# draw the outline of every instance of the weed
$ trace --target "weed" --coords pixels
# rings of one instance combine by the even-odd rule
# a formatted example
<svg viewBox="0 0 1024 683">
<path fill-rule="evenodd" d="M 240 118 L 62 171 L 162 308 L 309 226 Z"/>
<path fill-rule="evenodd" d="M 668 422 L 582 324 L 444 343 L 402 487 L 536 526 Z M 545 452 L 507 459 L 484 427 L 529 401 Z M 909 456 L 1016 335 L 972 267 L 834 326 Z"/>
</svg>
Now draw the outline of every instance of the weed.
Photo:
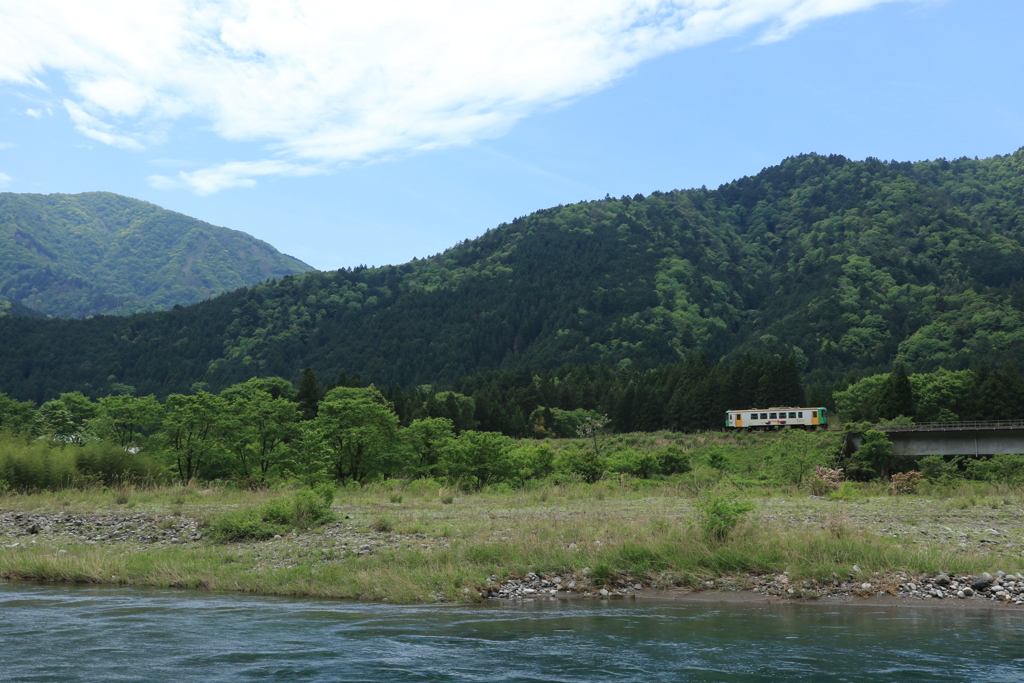
<svg viewBox="0 0 1024 683">
<path fill-rule="evenodd" d="M 393 531 L 394 527 L 394 522 L 389 518 L 385 516 L 380 516 L 370 526 L 371 530 L 381 533 L 389 533 Z"/>
<path fill-rule="evenodd" d="M 720 542 L 725 541 L 747 513 L 753 510 L 753 505 L 746 501 L 723 496 L 709 497 L 697 503 L 700 511 L 700 521 L 704 531 L 711 538 Z"/>
<path fill-rule="evenodd" d="M 403 501 L 403 495 L 400 493 L 392 493 L 389 497 L 389 501 L 394 504 L 401 504 Z"/>
</svg>

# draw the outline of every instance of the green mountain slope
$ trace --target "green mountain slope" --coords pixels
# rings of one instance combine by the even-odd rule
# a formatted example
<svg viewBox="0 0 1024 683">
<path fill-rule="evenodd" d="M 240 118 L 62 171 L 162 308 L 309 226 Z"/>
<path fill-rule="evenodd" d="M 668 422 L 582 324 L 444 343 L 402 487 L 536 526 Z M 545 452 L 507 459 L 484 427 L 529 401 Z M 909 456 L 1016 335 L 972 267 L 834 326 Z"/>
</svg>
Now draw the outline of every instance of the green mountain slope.
<svg viewBox="0 0 1024 683">
<path fill-rule="evenodd" d="M 233 292 L 183 310 L 82 321 L 0 320 L 0 390 L 35 401 L 72 388 L 99 395 L 115 383 L 132 385 L 142 393 L 186 390 L 196 381 L 219 388 L 255 375 L 295 376 L 308 364 L 323 378 L 360 371 L 365 382 L 410 384 L 446 380 L 482 369 L 546 369 L 582 363 L 652 367 L 700 350 L 713 358 L 792 353 L 809 381 L 829 381 L 849 371 L 887 371 L 893 359 L 903 361 L 911 371 L 964 368 L 982 361 L 1024 363 L 1024 156 L 1024 151 L 990 159 L 903 163 L 804 155 L 712 191 L 701 189 L 587 202 L 535 212 L 430 258 L 392 267 L 309 273 Z"/>
<path fill-rule="evenodd" d="M 143 202 L 103 191 L 73 195 L 59 194 L 44 195 L 0 193 L 0 298 L 55 316 L 72 317 L 166 309 L 178 304 L 186 305 L 272 277 L 309 271 L 309 266 L 244 233 L 219 227 Z"/>
</svg>

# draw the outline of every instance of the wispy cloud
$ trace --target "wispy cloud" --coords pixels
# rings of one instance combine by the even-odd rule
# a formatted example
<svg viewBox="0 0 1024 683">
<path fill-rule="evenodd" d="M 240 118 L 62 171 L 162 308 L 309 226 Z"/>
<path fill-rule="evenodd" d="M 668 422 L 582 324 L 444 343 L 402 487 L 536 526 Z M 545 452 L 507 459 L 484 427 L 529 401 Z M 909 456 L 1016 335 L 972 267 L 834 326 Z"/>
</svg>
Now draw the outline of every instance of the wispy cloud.
<svg viewBox="0 0 1024 683">
<path fill-rule="evenodd" d="M 379 0 L 374 3 L 307 0 L 151 0 L 141 3 L 107 0 L 78 3 L 67 0 L 37 0 L 0 4 L 0 80 L 43 88 L 52 71 L 61 73 L 74 96 L 63 102 L 74 127 L 88 138 L 133 151 L 152 145 L 168 122 L 198 119 L 225 140 L 263 142 L 271 159 L 225 163 L 173 177 L 155 176 L 154 183 L 208 193 L 224 188 L 251 186 L 259 176 L 326 172 L 340 163 L 379 158 L 399 152 L 465 144 L 502 134 L 522 117 L 605 87 L 645 59 L 674 50 L 696 46 L 758 28 L 761 42 L 779 41 L 815 21 L 898 0 L 523 0 L 513 3 L 489 3 L 473 0 Z"/>
<path fill-rule="evenodd" d="M 14 179 L 9 175 L 0 171 L 0 187 L 5 187 L 12 183 Z"/>
</svg>

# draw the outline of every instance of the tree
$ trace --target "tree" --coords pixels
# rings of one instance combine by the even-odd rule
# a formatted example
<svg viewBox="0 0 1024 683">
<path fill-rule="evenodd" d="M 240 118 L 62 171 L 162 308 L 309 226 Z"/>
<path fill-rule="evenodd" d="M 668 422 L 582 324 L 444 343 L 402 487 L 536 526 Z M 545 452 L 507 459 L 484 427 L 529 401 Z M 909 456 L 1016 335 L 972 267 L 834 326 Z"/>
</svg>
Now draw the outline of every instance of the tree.
<svg viewBox="0 0 1024 683">
<path fill-rule="evenodd" d="M 330 456 L 335 478 L 340 481 L 354 481 L 362 483 L 372 476 L 388 474 L 396 469 L 398 437 L 398 418 L 377 389 L 372 386 L 366 389 L 339 387 L 330 391 L 321 402 L 314 422 L 316 431 Z"/>
<path fill-rule="evenodd" d="M 878 476 L 886 479 L 889 475 L 889 470 L 893 462 L 892 443 L 884 432 L 873 430 L 868 430 L 863 433 L 861 445 L 857 452 L 858 459 L 862 460 L 872 466 Z"/>
<path fill-rule="evenodd" d="M 413 456 L 412 470 L 415 476 L 423 477 L 435 475 L 437 466 L 442 451 L 454 437 L 453 426 L 451 420 L 444 418 L 424 418 L 413 421 L 408 428 L 401 430 L 402 437 Z"/>
<path fill-rule="evenodd" d="M 298 391 L 295 397 L 301 417 L 302 421 L 312 420 L 317 416 L 318 404 L 322 397 L 319 382 L 315 373 L 311 367 L 307 367 L 303 372 Z"/>
<path fill-rule="evenodd" d="M 913 417 L 915 413 L 913 390 L 903 364 L 898 364 L 882 386 L 878 402 L 877 412 L 879 417 L 885 419 L 893 419 L 901 416 Z"/>
<path fill-rule="evenodd" d="M 243 478 L 256 474 L 262 482 L 270 470 L 282 462 L 285 456 L 286 444 L 295 434 L 299 416 L 296 404 L 283 397 L 275 398 L 261 387 L 266 386 L 262 380 L 253 379 L 225 390 L 220 396 L 228 402 L 225 417 L 224 444 L 234 456 Z"/>
<path fill-rule="evenodd" d="M 127 395 L 117 395 L 98 399 L 98 415 L 89 421 L 89 429 L 101 438 L 111 440 L 116 443 L 123 449 L 136 448 L 140 447 L 145 436 L 159 429 L 160 423 L 164 413 L 164 409 L 154 396 L 138 397 Z"/>
<path fill-rule="evenodd" d="M 36 412 L 31 402 L 19 402 L 0 392 L 0 431 L 8 431 L 15 434 L 20 434 L 30 432 L 36 423 Z"/>
<path fill-rule="evenodd" d="M 492 432 L 481 432 L 469 430 L 462 433 L 458 438 L 448 442 L 443 451 L 439 465 L 441 472 L 451 480 L 471 488 L 479 489 L 489 484 L 515 477 L 516 473 L 511 457 L 511 441 L 504 435 Z"/>
<path fill-rule="evenodd" d="M 181 482 L 186 484 L 198 478 L 204 462 L 220 448 L 220 438 L 224 425 L 226 406 L 224 399 L 204 391 L 192 395 L 172 394 L 167 399 L 165 406 L 166 414 L 160 436 L 161 443 L 173 460 L 173 467 Z"/>
<path fill-rule="evenodd" d="M 58 399 L 48 401 L 41 406 L 38 413 L 39 425 L 39 431 L 48 438 L 69 443 L 82 443 L 89 421 L 96 416 L 97 406 L 81 393 L 73 392 L 62 393 Z"/>
</svg>

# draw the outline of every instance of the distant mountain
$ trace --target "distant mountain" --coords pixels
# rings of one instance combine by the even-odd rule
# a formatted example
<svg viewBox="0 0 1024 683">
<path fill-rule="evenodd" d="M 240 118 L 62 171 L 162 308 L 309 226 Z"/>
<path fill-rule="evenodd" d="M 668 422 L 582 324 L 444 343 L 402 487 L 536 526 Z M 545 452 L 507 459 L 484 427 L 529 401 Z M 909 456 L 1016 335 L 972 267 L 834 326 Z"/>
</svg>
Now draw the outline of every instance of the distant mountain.
<svg viewBox="0 0 1024 683">
<path fill-rule="evenodd" d="M 214 390 L 259 374 L 295 378 L 309 365 L 324 379 L 359 371 L 364 381 L 409 385 L 443 381 L 487 369 L 528 372 L 589 363 L 644 370 L 701 351 L 713 360 L 744 355 L 792 357 L 808 382 L 829 382 L 851 372 L 887 372 L 896 359 L 913 371 L 1011 363 L 1024 368 L 1024 150 L 996 158 L 919 162 L 852 161 L 841 156 L 802 155 L 714 190 L 700 189 L 590 201 L 542 210 L 502 225 L 435 256 L 399 266 L 307 273 L 235 291 L 187 308 L 158 313 L 80 321 L 0 318 L 0 391 L 37 401 L 71 389 L 99 396 L 117 384 L 160 395 L 204 382 Z"/>
<path fill-rule="evenodd" d="M 0 298 L 52 316 L 75 317 L 168 309 L 176 305 L 189 305 L 230 290 L 290 274 L 313 270 L 310 266 L 245 233 L 216 226 L 137 200 L 107 192 L 92 192 L 72 195 L 0 193 Z M 8 314 L 25 314 L 22 309 L 14 308 Z"/>
</svg>

